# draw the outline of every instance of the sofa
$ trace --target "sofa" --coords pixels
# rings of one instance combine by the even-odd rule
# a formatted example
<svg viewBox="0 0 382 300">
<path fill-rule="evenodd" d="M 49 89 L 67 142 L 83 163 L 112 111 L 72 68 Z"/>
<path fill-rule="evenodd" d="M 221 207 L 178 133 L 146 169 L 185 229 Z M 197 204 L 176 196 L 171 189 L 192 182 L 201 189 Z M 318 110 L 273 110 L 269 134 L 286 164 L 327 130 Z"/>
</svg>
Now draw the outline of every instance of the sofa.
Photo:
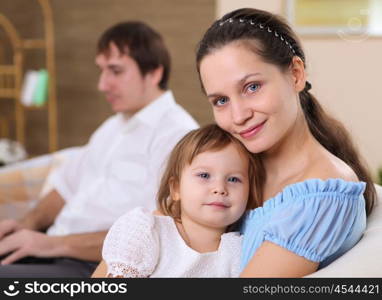
<svg viewBox="0 0 382 300">
<path fill-rule="evenodd" d="M 57 167 L 64 161 L 83 147 L 71 147 L 49 154 L 44 155 L 11 164 L 6 166 L 0 167 L 0 220 L 9 217 L 18 219 L 22 216 L 35 205 L 36 205 L 39 199 L 50 191 L 51 187 L 46 179 L 52 169 Z"/>
<path fill-rule="evenodd" d="M 37 203 L 38 199 L 43 195 L 49 192 L 51 188 L 45 180 L 49 172 L 78 151 L 80 151 L 81 147 L 73 147 L 50 154 L 32 159 L 7 167 L 0 168 L 0 219 L 7 217 L 11 217 L 18 218 Z M 374 209 L 368 219 L 366 231 L 360 241 L 350 250 L 342 256 L 326 267 L 306 277 L 382 277 L 382 187 L 376 184 L 378 199 Z M 10 198 L 15 199 L 15 201 L 9 202 Z"/>
</svg>

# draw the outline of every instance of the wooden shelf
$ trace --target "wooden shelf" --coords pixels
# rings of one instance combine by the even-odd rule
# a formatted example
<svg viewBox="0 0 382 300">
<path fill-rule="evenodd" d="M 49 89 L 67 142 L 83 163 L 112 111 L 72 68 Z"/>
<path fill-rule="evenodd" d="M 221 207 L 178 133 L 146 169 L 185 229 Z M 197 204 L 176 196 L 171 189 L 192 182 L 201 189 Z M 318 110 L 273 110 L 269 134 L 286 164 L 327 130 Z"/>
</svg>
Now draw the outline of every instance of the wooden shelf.
<svg viewBox="0 0 382 300">
<path fill-rule="evenodd" d="M 15 90 L 10 88 L 9 89 L 7 88 L 4 88 L 0 89 L 0 99 L 2 98 L 6 99 L 10 98 L 14 98 L 18 97 L 19 94 L 18 91 Z"/>
<path fill-rule="evenodd" d="M 34 40 L 28 39 L 30 40 L 24 40 L 22 44 L 22 46 L 24 49 L 28 49 L 39 48 L 44 49 L 46 46 L 46 41 L 42 39 L 43 40 Z"/>
<path fill-rule="evenodd" d="M 45 105 L 41 106 L 25 106 L 24 109 L 28 111 L 39 111 L 46 110 L 48 107 Z"/>
<path fill-rule="evenodd" d="M 38 110 L 47 112 L 49 138 L 49 152 L 53 152 L 57 150 L 57 105 L 54 52 L 54 30 L 50 0 L 36 0 L 42 11 L 44 31 L 44 36 L 40 39 L 24 39 L 19 35 L 18 31 L 7 17 L 0 13 L 0 28 L 3 28 L 10 41 L 13 52 L 13 64 L 4 65 L 0 65 L 0 98 L 6 98 L 14 101 L 14 106 L 16 134 L 16 138 L 21 144 L 25 145 L 25 112 Z M 25 52 L 31 49 L 39 49 L 43 51 L 45 55 L 45 68 L 49 74 L 48 87 L 48 100 L 44 106 L 31 106 L 33 107 L 23 106 L 20 100 L 23 75 L 26 70 L 24 68 Z M 8 133 L 9 124 L 2 119 L 1 123 Z"/>
</svg>

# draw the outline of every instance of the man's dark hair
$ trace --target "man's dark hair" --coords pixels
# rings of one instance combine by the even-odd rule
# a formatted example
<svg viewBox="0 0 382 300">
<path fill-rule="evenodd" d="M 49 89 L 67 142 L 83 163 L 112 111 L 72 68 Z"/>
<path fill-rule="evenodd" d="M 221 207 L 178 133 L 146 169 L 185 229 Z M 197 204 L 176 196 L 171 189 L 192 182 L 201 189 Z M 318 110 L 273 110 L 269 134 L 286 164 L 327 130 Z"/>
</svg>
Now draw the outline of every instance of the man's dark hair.
<svg viewBox="0 0 382 300">
<path fill-rule="evenodd" d="M 170 58 L 169 53 L 160 34 L 147 25 L 141 22 L 133 21 L 135 22 L 127 22 L 119 23 L 106 30 L 99 39 L 97 49 L 97 54 L 104 54 L 108 55 L 110 50 L 110 44 L 114 43 L 118 49 L 122 54 L 128 55 L 134 59 L 138 65 L 140 71 L 143 76 L 161 66 L 163 67 L 163 74 L 158 86 L 163 90 L 167 90 L 170 71 Z"/>
</svg>

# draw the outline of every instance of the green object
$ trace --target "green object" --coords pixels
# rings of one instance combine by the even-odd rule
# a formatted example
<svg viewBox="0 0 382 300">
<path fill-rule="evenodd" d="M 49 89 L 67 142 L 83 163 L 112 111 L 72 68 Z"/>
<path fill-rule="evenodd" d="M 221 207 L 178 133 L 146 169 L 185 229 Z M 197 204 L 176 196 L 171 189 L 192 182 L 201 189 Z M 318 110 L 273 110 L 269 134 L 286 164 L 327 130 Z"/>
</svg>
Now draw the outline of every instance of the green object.
<svg viewBox="0 0 382 300">
<path fill-rule="evenodd" d="M 48 83 L 48 74 L 47 70 L 43 69 L 41 69 L 40 71 L 39 69 L 39 74 L 33 98 L 33 104 L 37 106 L 43 106 L 45 103 L 47 99 Z"/>
<path fill-rule="evenodd" d="M 382 185 L 382 167 L 378 169 L 378 184 L 381 185 Z"/>
</svg>

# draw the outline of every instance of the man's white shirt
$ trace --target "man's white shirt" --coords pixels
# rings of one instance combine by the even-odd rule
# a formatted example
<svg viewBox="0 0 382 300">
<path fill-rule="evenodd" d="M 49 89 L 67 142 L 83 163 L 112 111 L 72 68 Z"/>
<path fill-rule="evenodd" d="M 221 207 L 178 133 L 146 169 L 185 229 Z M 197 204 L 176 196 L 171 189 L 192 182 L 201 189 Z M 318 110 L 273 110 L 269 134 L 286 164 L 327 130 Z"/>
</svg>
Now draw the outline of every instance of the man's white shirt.
<svg viewBox="0 0 382 300">
<path fill-rule="evenodd" d="M 108 119 L 93 133 L 88 144 L 50 175 L 48 179 L 49 183 L 56 189 L 66 202 L 53 224 L 47 231 L 48 235 L 64 235 L 108 230 L 117 218 L 135 207 L 142 206 L 152 210 L 156 208 L 156 196 L 160 178 L 169 154 L 177 142 L 188 132 L 198 127 L 194 119 L 180 106 L 175 101 L 171 91 L 167 91 L 158 98 L 135 114 L 130 119 L 121 113 L 116 114 Z"/>
</svg>

